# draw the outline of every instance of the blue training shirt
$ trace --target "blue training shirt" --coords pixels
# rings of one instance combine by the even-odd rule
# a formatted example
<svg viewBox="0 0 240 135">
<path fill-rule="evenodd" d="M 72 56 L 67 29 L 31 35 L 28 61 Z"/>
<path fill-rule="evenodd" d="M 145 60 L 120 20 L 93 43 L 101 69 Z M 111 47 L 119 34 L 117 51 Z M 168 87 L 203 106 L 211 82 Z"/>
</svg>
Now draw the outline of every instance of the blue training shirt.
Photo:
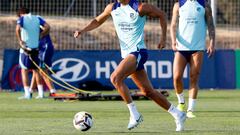
<svg viewBox="0 0 240 135">
<path fill-rule="evenodd" d="M 176 37 L 178 45 L 177 44 L 177 49 L 181 51 L 194 50 L 205 50 L 206 42 L 206 32 L 207 26 L 206 28 L 205 13 L 205 0 L 179 0 L 179 23 Z"/>
<path fill-rule="evenodd" d="M 42 25 L 46 22 L 44 20 L 37 16 L 33 15 L 30 14 L 32 13 L 30 13 L 21 17 L 17 20 L 17 24 L 21 26 L 21 39 L 25 42 L 26 42 L 27 47 L 32 48 L 38 48 L 39 44 L 40 29 L 40 25 Z"/>
<path fill-rule="evenodd" d="M 120 3 L 116 1 L 113 6 L 113 8 L 111 14 L 116 31 L 117 34 L 119 39 L 121 51 L 122 58 L 125 58 L 129 53 L 137 51 L 141 49 L 145 49 L 146 47 L 144 41 L 144 27 L 146 19 L 146 17 L 145 16 L 141 17 L 138 12 L 138 10 L 139 2 L 136 0 L 130 0 L 129 4 L 127 5 L 123 5 Z"/>
<path fill-rule="evenodd" d="M 40 39 L 39 43 L 40 47 L 46 44 L 47 43 L 52 43 L 52 41 L 50 35 L 51 34 L 48 34 L 46 35 Z M 42 21 L 41 26 L 45 26 L 43 25 L 47 22 L 40 16 L 38 16 L 41 21 Z M 40 29 L 40 34 L 42 31 L 42 29 Z"/>
</svg>

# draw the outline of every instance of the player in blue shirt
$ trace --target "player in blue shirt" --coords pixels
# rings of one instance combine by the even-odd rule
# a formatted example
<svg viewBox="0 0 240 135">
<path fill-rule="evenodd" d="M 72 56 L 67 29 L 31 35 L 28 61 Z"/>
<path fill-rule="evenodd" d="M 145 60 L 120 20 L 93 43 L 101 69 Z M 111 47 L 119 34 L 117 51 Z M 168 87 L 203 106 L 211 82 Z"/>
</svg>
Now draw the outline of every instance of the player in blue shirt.
<svg viewBox="0 0 240 135">
<path fill-rule="evenodd" d="M 44 72 L 48 75 L 48 71 L 46 67 L 45 68 L 45 64 L 49 67 L 53 66 L 52 65 L 52 59 L 54 52 L 54 46 L 53 46 L 51 38 L 49 33 L 50 31 L 50 26 L 42 17 L 38 16 L 43 22 L 41 26 L 39 27 L 41 28 L 40 31 L 41 33 L 43 30 L 47 31 L 46 35 L 41 38 L 40 37 L 39 46 L 39 56 L 40 60 L 39 67 L 41 67 Z M 57 92 L 56 91 L 53 84 L 50 79 L 43 74 L 41 74 L 43 78 L 43 79 L 48 87 L 50 91 L 50 96 L 55 96 L 53 95 Z M 36 84 L 36 79 L 34 75 L 32 78 L 31 84 L 30 91 L 32 94 L 32 89 L 34 88 Z M 44 97 L 43 91 L 38 90 L 38 96 L 35 98 L 40 99 Z"/>
<path fill-rule="evenodd" d="M 37 88 L 43 90 L 43 88 L 40 75 L 39 76 L 39 72 L 36 67 L 31 60 L 32 60 L 37 64 L 39 64 L 38 52 L 39 44 L 39 37 L 45 36 L 46 32 L 47 31 L 42 31 L 40 35 L 40 27 L 39 27 L 43 22 L 44 21 L 40 18 L 36 16 L 31 14 L 28 9 L 23 7 L 18 10 L 17 14 L 19 18 L 17 21 L 16 29 L 16 33 L 17 39 L 21 48 L 20 47 L 19 63 L 21 67 L 21 71 L 23 84 L 25 93 L 23 97 L 20 97 L 20 99 L 30 99 L 31 95 L 29 89 L 29 85 L 28 70 L 32 69 L 34 75 L 36 76 Z"/>
<path fill-rule="evenodd" d="M 138 2 L 137 0 L 119 0 L 112 3 L 108 4 L 103 12 L 82 29 L 75 31 L 74 36 L 76 38 L 80 35 L 85 33 L 98 27 L 102 24 L 112 15 L 114 25 L 118 36 L 121 50 L 121 54 L 123 59 L 111 75 L 111 81 L 120 94 L 123 99 L 127 105 L 130 113 L 130 118 L 128 128 L 130 130 L 139 125 L 140 122 L 143 121 L 142 115 L 139 113 L 130 95 L 129 90 L 124 81 L 129 75 L 134 82 L 143 93 L 154 101 L 160 106 L 169 112 L 175 118 L 177 127 L 175 131 L 182 131 L 184 128 L 184 122 L 186 117 L 185 113 L 180 111 L 173 106 L 162 94 L 155 90 L 149 80 L 146 72 L 144 68 L 144 64 L 147 60 L 148 56 L 147 50 L 144 41 L 144 27 L 147 16 L 159 19 L 162 30 L 161 38 L 157 48 L 164 48 L 166 40 L 167 23 L 166 22 L 165 14 L 163 11 L 152 5 L 145 3 Z"/>
<path fill-rule="evenodd" d="M 215 31 L 211 9 L 208 3 L 204 0 L 180 0 L 174 4 L 171 26 L 171 32 L 172 48 L 175 52 L 174 65 L 173 64 L 174 84 L 176 94 L 178 98 L 178 109 L 184 112 L 185 104 L 183 89 L 183 84 L 182 79 L 184 70 L 187 64 L 191 65 L 190 66 L 190 78 L 189 99 L 187 113 L 187 118 L 192 118 L 197 117 L 193 113 L 196 101 L 198 90 L 198 80 L 200 72 L 203 59 L 203 54 L 206 47 L 206 33 L 207 27 L 209 34 L 209 45 L 207 49 L 207 53 L 209 54 L 209 57 L 213 55 L 214 51 L 215 41 Z"/>
</svg>

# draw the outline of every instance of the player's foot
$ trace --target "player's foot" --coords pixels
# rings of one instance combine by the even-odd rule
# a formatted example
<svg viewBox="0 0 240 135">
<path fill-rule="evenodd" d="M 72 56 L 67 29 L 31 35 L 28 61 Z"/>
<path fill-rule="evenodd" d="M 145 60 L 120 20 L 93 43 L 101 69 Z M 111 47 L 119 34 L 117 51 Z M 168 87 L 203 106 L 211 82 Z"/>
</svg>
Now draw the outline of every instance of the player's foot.
<svg viewBox="0 0 240 135">
<path fill-rule="evenodd" d="M 35 99 L 43 99 L 45 97 L 43 96 L 37 95 L 39 96 L 35 97 Z"/>
<path fill-rule="evenodd" d="M 130 117 L 130 120 L 128 126 L 128 130 L 130 130 L 138 126 L 143 120 L 143 118 L 141 114 L 140 114 L 139 118 L 137 120 L 132 117 Z"/>
<path fill-rule="evenodd" d="M 183 112 L 184 112 L 185 108 L 185 104 L 184 103 L 180 103 L 179 105 L 178 103 L 177 109 Z"/>
<path fill-rule="evenodd" d="M 28 100 L 32 98 L 31 94 L 29 95 L 25 95 L 17 98 L 20 100 L 28 99 L 26 100 Z"/>
<path fill-rule="evenodd" d="M 191 110 L 190 110 L 188 111 L 187 112 L 187 117 L 190 118 L 195 118 L 196 116 L 196 114 L 195 116 Z"/>
<path fill-rule="evenodd" d="M 185 112 L 181 112 L 181 114 L 175 119 L 176 127 L 176 131 L 183 131 L 184 129 L 184 123 L 186 119 L 186 113 Z"/>
<path fill-rule="evenodd" d="M 57 94 L 55 93 L 51 93 L 50 92 L 49 97 L 53 97 Z"/>
</svg>

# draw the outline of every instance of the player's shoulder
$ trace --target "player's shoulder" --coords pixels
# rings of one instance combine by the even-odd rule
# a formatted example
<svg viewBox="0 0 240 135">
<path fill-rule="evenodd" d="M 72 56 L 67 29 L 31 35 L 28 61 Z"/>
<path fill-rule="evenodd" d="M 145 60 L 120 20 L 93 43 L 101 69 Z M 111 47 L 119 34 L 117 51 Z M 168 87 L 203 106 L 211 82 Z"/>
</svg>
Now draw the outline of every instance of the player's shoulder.
<svg viewBox="0 0 240 135">
<path fill-rule="evenodd" d="M 23 22 L 24 16 L 22 16 L 17 19 L 17 24 L 19 24 Z"/>
<path fill-rule="evenodd" d="M 39 15 L 36 15 L 37 18 L 39 18 L 43 19 L 43 17 Z"/>
<path fill-rule="evenodd" d="M 110 12 L 115 8 L 113 7 L 117 5 L 115 4 L 116 2 L 112 3 L 110 3 L 105 7 L 105 11 L 106 10 Z"/>
<path fill-rule="evenodd" d="M 179 5 L 179 2 L 175 2 L 174 5 L 175 6 L 179 7 L 180 3 Z"/>
</svg>

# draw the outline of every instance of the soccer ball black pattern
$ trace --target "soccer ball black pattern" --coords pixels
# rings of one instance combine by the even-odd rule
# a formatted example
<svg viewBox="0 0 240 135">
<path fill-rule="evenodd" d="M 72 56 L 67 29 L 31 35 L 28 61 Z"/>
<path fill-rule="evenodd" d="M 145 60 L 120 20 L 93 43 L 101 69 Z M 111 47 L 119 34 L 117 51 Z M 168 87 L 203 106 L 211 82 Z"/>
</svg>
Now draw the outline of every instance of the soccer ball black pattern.
<svg viewBox="0 0 240 135">
<path fill-rule="evenodd" d="M 76 129 L 82 131 L 86 131 L 90 129 L 93 125 L 93 119 L 90 113 L 83 111 L 81 112 L 76 113 L 73 120 L 73 124 Z"/>
</svg>

